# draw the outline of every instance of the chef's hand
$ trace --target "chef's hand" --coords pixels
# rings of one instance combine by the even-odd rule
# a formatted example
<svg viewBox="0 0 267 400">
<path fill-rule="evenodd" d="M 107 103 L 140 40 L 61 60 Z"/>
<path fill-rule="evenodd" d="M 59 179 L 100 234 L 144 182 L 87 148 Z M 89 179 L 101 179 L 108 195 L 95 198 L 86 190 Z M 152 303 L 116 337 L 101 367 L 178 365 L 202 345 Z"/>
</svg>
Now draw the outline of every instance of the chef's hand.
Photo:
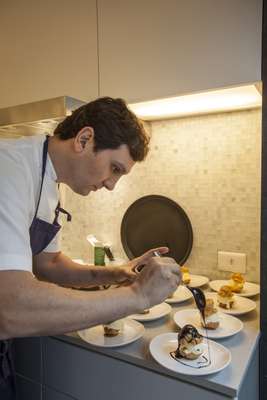
<svg viewBox="0 0 267 400">
<path fill-rule="evenodd" d="M 138 272 L 138 269 L 147 264 L 151 259 L 151 258 L 155 256 L 155 252 L 156 253 L 160 255 L 165 254 L 169 252 L 169 248 L 167 247 L 159 247 L 157 248 L 151 249 L 145 253 L 141 256 L 134 259 L 130 261 L 128 265 L 134 272 Z"/>
<path fill-rule="evenodd" d="M 181 280 L 181 276 L 180 267 L 173 258 L 166 257 L 150 257 L 145 266 L 137 276 L 131 287 L 141 296 L 144 303 L 144 309 L 160 303 L 162 302 L 176 290 Z"/>
<path fill-rule="evenodd" d="M 118 283 L 120 284 L 127 285 L 133 282 L 136 278 L 137 277 L 136 272 L 138 272 L 138 267 L 144 266 L 150 261 L 153 256 L 154 258 L 154 253 L 156 252 L 161 255 L 162 254 L 168 253 L 169 250 L 168 247 L 159 247 L 150 250 L 145 253 L 141 256 L 133 259 L 130 261 L 125 265 L 120 267 L 116 267 L 112 268 L 113 274 L 112 278 L 114 279 L 114 283 Z"/>
</svg>

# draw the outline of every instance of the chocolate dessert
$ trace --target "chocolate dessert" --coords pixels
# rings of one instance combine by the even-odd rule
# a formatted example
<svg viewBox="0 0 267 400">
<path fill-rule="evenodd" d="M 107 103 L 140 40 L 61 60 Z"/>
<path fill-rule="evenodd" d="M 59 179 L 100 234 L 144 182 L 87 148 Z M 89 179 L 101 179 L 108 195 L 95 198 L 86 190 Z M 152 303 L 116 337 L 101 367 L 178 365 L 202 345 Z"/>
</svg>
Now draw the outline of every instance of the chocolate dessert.
<svg viewBox="0 0 267 400">
<path fill-rule="evenodd" d="M 203 354 L 203 350 L 200 345 L 203 340 L 203 336 L 199 334 L 199 333 L 195 327 L 187 323 L 181 330 L 178 334 L 178 347 L 175 353 L 175 358 L 183 358 L 191 360 L 194 360 Z"/>
</svg>

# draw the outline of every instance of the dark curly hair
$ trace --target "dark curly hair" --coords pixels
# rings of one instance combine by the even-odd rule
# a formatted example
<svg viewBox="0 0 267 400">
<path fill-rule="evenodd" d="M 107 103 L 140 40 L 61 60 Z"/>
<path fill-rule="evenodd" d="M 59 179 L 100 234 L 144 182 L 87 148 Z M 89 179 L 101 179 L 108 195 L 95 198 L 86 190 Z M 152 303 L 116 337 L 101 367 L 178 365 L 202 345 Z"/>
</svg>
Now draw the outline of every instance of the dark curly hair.
<svg viewBox="0 0 267 400">
<path fill-rule="evenodd" d="M 131 156 L 134 161 L 141 161 L 145 159 L 149 149 L 148 145 L 150 139 L 141 121 L 137 118 L 135 114 L 129 110 L 124 100 L 120 98 L 116 99 L 109 97 L 103 97 L 88 103 L 78 108 L 69 116 L 62 121 L 55 129 L 54 134 L 59 136 L 60 139 L 65 140 L 75 137 L 80 130 L 87 125 L 94 129 L 94 139 L 95 143 L 94 150 L 95 152 L 106 149 L 116 149 L 123 144 L 127 144 Z"/>
</svg>

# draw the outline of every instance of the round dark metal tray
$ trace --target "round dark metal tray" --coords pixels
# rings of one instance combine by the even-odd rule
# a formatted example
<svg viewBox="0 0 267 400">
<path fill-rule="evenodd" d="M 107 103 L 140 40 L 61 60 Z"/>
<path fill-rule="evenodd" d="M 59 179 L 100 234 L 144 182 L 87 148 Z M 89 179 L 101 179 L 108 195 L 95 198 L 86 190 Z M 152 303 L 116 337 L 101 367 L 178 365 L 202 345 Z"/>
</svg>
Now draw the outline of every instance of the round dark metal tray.
<svg viewBox="0 0 267 400">
<path fill-rule="evenodd" d="M 149 249 L 162 246 L 168 246 L 170 251 L 165 255 L 175 259 L 178 264 L 183 265 L 189 256 L 192 248 L 193 240 L 193 233 L 191 223 L 185 211 L 174 201 L 164 196 L 158 195 L 151 195 L 140 198 L 136 201 L 128 208 L 123 217 L 121 225 L 121 239 L 124 250 L 130 259 L 140 256 Z"/>
</svg>

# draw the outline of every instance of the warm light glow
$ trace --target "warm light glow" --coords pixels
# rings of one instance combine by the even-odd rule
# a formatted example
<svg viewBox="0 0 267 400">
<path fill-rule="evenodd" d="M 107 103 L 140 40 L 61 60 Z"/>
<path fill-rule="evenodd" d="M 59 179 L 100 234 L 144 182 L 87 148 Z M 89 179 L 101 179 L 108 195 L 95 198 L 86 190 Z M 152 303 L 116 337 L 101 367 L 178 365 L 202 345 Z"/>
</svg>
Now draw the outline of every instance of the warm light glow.
<svg viewBox="0 0 267 400">
<path fill-rule="evenodd" d="M 130 104 L 129 107 L 137 116 L 145 120 L 152 120 L 177 117 L 189 115 L 230 111 L 260 107 L 262 103 L 262 98 L 255 85 L 246 85 L 248 86 L 243 86 L 200 93 L 144 102 L 140 103 Z"/>
</svg>

